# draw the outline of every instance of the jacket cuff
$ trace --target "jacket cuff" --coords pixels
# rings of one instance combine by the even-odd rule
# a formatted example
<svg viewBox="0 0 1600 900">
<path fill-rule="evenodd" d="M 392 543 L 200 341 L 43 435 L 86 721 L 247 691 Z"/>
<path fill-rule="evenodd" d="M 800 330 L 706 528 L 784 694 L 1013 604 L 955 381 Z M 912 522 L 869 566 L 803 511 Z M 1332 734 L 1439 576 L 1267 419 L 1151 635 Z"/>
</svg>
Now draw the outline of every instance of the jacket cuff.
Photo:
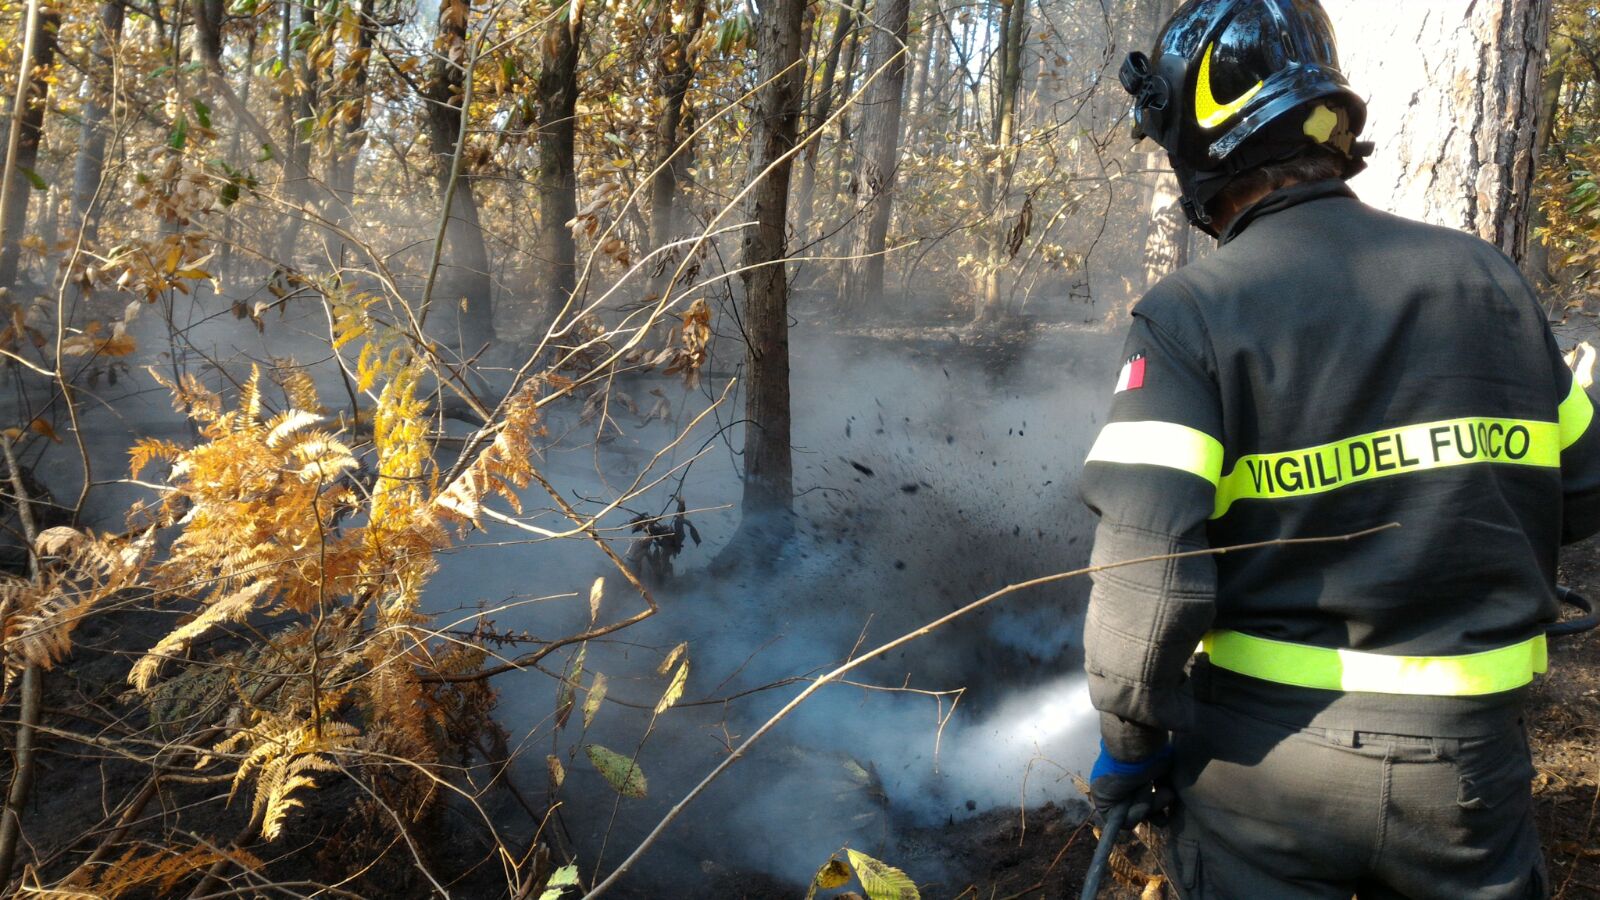
<svg viewBox="0 0 1600 900">
<path fill-rule="evenodd" d="M 1133 763 L 1149 760 L 1161 753 L 1170 740 L 1167 731 L 1120 718 L 1114 714 L 1102 712 L 1100 718 L 1102 741 L 1106 752 L 1116 760 Z"/>
</svg>

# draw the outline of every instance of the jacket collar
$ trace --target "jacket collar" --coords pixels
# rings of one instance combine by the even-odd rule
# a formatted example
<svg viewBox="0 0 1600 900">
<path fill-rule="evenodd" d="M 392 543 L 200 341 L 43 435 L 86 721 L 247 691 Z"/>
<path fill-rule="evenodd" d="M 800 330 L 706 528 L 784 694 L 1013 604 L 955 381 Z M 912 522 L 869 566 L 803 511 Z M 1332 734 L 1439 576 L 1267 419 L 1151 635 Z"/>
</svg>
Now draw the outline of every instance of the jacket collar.
<svg viewBox="0 0 1600 900">
<path fill-rule="evenodd" d="M 1225 245 L 1239 235 L 1255 220 L 1307 202 L 1330 197 L 1343 197 L 1355 199 L 1356 195 L 1343 179 L 1330 179 L 1320 181 L 1299 183 L 1272 192 L 1241 212 L 1230 225 L 1220 240 L 1220 245 Z"/>
</svg>

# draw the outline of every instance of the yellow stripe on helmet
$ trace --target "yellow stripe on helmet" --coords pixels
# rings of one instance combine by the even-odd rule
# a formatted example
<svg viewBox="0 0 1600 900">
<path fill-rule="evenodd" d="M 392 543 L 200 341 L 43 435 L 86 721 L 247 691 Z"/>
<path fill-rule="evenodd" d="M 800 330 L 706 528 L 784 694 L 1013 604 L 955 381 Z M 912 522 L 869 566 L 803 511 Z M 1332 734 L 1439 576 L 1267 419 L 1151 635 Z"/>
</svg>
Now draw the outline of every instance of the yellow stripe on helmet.
<svg viewBox="0 0 1600 900">
<path fill-rule="evenodd" d="M 1207 46 L 1203 55 L 1195 92 L 1195 113 L 1198 123 L 1203 127 L 1209 129 L 1222 125 L 1239 113 L 1243 108 L 1264 86 L 1264 81 L 1259 81 L 1234 101 L 1224 104 L 1219 102 L 1214 95 L 1211 82 L 1211 60 L 1215 46 L 1213 42 Z"/>
</svg>

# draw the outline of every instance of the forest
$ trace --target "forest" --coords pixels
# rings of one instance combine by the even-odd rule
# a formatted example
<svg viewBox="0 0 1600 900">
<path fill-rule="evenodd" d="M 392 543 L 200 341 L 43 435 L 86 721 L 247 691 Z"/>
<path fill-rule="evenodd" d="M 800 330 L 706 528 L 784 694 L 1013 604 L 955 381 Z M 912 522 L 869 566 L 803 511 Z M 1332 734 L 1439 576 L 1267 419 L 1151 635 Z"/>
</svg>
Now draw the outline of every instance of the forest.
<svg viewBox="0 0 1600 900">
<path fill-rule="evenodd" d="M 6 0 L 0 7 L 6 146 L 0 178 L 0 631 L 2 635 L 0 893 L 18 897 L 1013 898 L 1075 894 L 1094 844 L 1083 782 L 1097 739 L 1081 673 L 1091 517 L 1073 486 L 1109 400 L 1129 308 L 1149 286 L 1213 245 L 1186 225 L 1163 151 L 1135 140 L 1118 69 L 1129 50 L 1148 49 L 1179 0 Z M 1328 0 L 1349 77 L 1371 104 L 1372 168 L 1351 184 L 1373 206 L 1478 234 L 1519 261 L 1564 343 L 1600 337 L 1600 4 L 1563 0 Z M 1599 644 L 1564 648 L 1578 676 L 1545 689 L 1536 791 L 1558 897 L 1600 896 L 1596 829 Z M 1137 840 L 1113 857 L 1114 889 L 1129 897 L 1176 896 Z M 1564 561 L 1569 580 L 1600 579 L 1600 547 Z"/>
</svg>

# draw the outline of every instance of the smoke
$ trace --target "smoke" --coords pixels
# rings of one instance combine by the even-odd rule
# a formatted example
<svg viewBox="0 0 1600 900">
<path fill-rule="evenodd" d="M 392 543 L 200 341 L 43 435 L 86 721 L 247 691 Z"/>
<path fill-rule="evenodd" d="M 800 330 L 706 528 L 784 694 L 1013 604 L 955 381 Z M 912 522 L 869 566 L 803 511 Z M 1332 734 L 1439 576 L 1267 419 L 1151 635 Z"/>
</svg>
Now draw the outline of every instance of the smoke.
<svg viewBox="0 0 1600 900">
<path fill-rule="evenodd" d="M 585 671 L 607 675 L 610 699 L 587 732 L 572 724 L 550 744 L 555 679 L 525 672 L 500 679 L 500 717 L 516 744 L 532 733 L 543 749 L 526 747 L 517 777 L 535 787 L 547 783 L 544 754 L 555 753 L 568 767 L 561 817 L 585 867 L 617 863 L 670 806 L 803 685 L 796 682 L 1008 584 L 1085 564 L 1093 520 L 1075 496 L 1078 471 L 1103 409 L 1115 346 L 1102 336 L 1057 331 L 1028 350 L 842 339 L 795 344 L 796 533 L 776 558 L 726 573 L 711 566 L 739 523 L 732 509 L 699 514 L 693 520 L 707 541 L 676 559 L 677 573 L 657 590 L 661 613 L 585 651 Z M 842 844 L 892 857 L 900 829 L 957 820 L 995 808 L 1076 800 L 1071 774 L 1086 771 L 1096 734 L 1081 675 L 1081 621 L 1089 582 L 1077 580 L 1013 596 L 856 671 L 853 685 L 832 685 L 815 695 L 707 793 L 631 877 L 645 896 L 731 870 L 760 871 L 801 883 Z M 589 614 L 584 596 L 532 602 L 536 592 L 583 590 L 606 570 L 590 544 L 566 541 L 465 550 L 448 556 L 433 584 L 434 609 L 468 609 L 476 601 L 519 604 L 492 614 L 498 628 L 551 636 L 582 628 Z M 668 427 L 624 422 L 623 432 L 598 449 L 575 445 L 550 452 L 545 471 L 574 503 L 607 496 L 671 437 Z M 734 455 L 716 442 L 683 477 L 682 495 L 691 510 L 738 504 Z M 645 799 L 617 799 L 579 749 L 595 742 L 637 758 L 651 785 Z M 692 672 L 684 701 L 651 724 L 648 712 L 667 685 L 656 665 L 680 641 L 688 641 Z M 667 388 L 681 418 L 707 401 L 664 380 L 621 386 L 636 396 Z M 640 608 L 612 572 L 600 619 L 615 620 Z M 708 431 L 686 443 L 674 462 L 685 461 L 712 436 Z M 527 535 L 492 529 L 482 543 L 517 542 Z M 660 513 L 671 503 L 663 489 L 640 512 Z M 530 494 L 529 509 L 551 504 Z"/>
</svg>

